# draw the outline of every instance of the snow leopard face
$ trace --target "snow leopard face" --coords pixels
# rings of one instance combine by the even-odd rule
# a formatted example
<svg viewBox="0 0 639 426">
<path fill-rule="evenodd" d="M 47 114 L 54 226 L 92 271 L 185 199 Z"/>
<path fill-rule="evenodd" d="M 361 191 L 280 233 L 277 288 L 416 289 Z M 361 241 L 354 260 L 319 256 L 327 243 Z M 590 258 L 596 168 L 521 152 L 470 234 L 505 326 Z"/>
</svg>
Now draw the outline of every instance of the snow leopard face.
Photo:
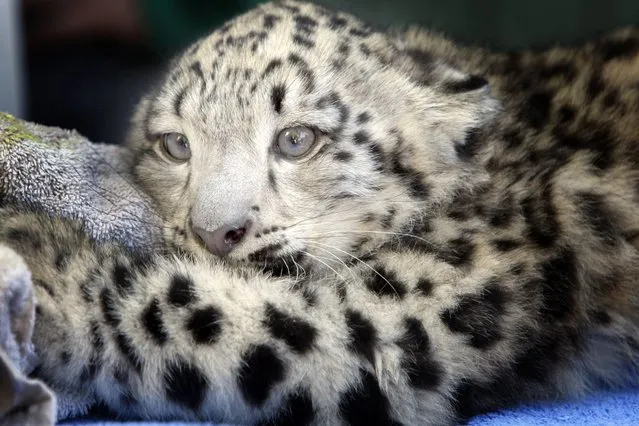
<svg viewBox="0 0 639 426">
<path fill-rule="evenodd" d="M 482 178 L 463 157 L 463 144 L 476 125 L 490 115 L 495 106 L 488 94 L 486 81 L 457 71 L 423 52 L 403 51 L 386 35 L 373 31 L 349 15 L 334 14 L 312 4 L 290 3 L 265 5 L 235 20 L 201 41 L 178 58 L 161 86 L 141 102 L 131 134 L 131 142 L 138 150 L 137 175 L 170 224 L 170 239 L 191 251 L 205 251 L 234 260 L 261 263 L 279 258 L 282 268 L 299 268 L 307 259 L 326 266 L 352 258 L 373 248 L 379 236 L 402 232 L 423 222 L 423 213 Z"/>
</svg>

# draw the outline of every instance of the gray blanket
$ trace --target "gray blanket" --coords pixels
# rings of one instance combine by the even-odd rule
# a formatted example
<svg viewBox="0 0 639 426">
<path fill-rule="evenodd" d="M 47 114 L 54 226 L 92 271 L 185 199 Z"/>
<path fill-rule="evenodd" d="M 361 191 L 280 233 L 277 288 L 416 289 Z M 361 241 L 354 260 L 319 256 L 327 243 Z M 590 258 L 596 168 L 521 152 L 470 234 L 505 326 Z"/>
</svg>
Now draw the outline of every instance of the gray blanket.
<svg viewBox="0 0 639 426">
<path fill-rule="evenodd" d="M 151 203 L 132 182 L 130 172 L 130 152 L 123 147 L 92 143 L 78 133 L 24 122 L 0 112 L 0 206 L 13 206 L 79 220 L 90 235 L 98 241 L 117 241 L 137 251 L 150 250 L 161 238 L 160 220 L 154 213 Z M 20 257 L 6 246 L 0 245 L 0 424 L 25 425 L 31 424 L 46 425 L 55 422 L 56 399 L 43 384 L 25 377 L 33 366 L 35 355 L 30 341 L 34 318 L 34 301 L 30 274 Z M 57 418 L 81 413 L 84 407 L 75 407 L 68 401 L 58 401 Z"/>
</svg>

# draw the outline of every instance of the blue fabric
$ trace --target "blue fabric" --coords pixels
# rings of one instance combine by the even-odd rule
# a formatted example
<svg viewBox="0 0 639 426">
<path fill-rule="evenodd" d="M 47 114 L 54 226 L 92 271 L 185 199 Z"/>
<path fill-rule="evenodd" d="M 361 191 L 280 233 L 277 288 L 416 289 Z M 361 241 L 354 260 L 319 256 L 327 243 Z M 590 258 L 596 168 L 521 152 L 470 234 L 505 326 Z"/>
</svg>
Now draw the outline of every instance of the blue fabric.
<svg viewBox="0 0 639 426">
<path fill-rule="evenodd" d="M 474 419 L 470 422 L 470 426 L 523 426 L 569 425 L 573 426 L 590 425 L 602 426 L 607 425 L 624 426 L 639 425 L 639 389 L 620 392 L 606 392 L 577 401 L 528 406 L 482 416 Z"/>
<path fill-rule="evenodd" d="M 482 416 L 476 418 L 470 421 L 470 426 L 535 426 L 560 425 L 580 426 L 585 425 L 602 426 L 606 425 L 623 426 L 639 425 L 639 390 L 634 391 L 614 392 L 607 392 L 592 396 L 579 401 L 528 406 Z M 154 422 L 134 423 L 121 423 L 74 421 L 65 425 L 82 426 L 186 426 L 186 423 L 158 423 Z M 214 426 L 210 423 L 201 423 L 197 426 Z"/>
</svg>

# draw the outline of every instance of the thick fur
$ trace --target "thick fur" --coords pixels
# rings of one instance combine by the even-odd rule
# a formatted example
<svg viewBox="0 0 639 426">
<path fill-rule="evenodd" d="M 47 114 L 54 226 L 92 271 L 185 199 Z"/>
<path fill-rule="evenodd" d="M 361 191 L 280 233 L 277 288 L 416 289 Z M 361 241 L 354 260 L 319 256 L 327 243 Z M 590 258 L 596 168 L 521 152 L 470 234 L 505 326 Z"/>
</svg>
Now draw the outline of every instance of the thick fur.
<svg viewBox="0 0 639 426">
<path fill-rule="evenodd" d="M 480 412 L 530 400 L 575 397 L 599 387 L 636 383 L 639 340 L 639 34 L 630 28 L 574 48 L 505 54 L 458 46 L 444 38 L 417 29 L 389 34 L 374 31 L 352 17 L 303 3 L 267 4 L 229 23 L 179 56 L 163 83 L 140 103 L 129 141 L 136 150 L 136 175 L 166 221 L 166 250 L 152 259 L 139 259 L 118 246 L 95 246 L 75 225 L 26 213 L 2 211 L 0 238 L 25 256 L 37 283 L 38 317 L 34 339 L 42 361 L 36 373 L 64 398 L 89 405 L 100 404 L 121 415 L 148 418 L 206 419 L 249 424 L 446 425 Z M 193 226 L 211 230 L 248 216 L 252 225 L 245 240 L 223 260 L 208 254 L 191 230 Z M 317 128 L 319 140 L 310 155 L 296 162 L 279 158 L 271 147 L 279 131 L 298 124 Z M 188 163 L 172 163 L 160 149 L 159 136 L 170 131 L 185 134 L 193 154 Z"/>
</svg>

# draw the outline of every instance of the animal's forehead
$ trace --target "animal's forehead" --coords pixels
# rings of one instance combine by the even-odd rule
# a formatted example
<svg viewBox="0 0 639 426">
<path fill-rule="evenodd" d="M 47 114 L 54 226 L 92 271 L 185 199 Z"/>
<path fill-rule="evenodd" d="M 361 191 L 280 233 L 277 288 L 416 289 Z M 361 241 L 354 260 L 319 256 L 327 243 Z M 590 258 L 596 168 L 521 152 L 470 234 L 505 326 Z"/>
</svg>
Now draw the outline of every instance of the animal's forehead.
<svg viewBox="0 0 639 426">
<path fill-rule="evenodd" d="M 230 22 L 204 39 L 195 44 L 182 55 L 174 69 L 174 73 L 202 73 L 212 80 L 223 80 L 227 85 L 237 80 L 242 81 L 266 76 L 279 67 L 296 68 L 306 67 L 315 69 L 338 64 L 343 61 L 348 52 L 357 41 L 352 39 L 363 39 L 372 33 L 363 23 L 348 15 L 333 13 L 313 4 L 292 2 L 268 3 Z"/>
</svg>

